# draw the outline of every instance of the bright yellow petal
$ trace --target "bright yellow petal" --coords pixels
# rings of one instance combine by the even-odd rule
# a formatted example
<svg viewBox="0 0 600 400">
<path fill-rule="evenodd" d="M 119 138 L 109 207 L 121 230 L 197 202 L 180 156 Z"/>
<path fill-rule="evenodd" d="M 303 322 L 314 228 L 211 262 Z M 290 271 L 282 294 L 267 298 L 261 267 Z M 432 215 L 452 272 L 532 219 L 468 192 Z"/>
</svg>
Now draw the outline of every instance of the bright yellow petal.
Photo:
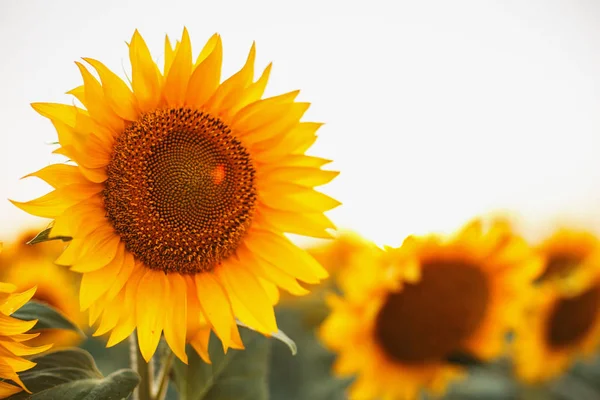
<svg viewBox="0 0 600 400">
<path fill-rule="evenodd" d="M 231 325 L 235 323 L 233 314 L 228 297 L 222 286 L 212 273 L 200 273 L 195 275 L 195 280 L 199 302 L 204 314 L 218 336 L 221 340 L 224 348 L 229 347 L 231 329 Z"/>
<path fill-rule="evenodd" d="M 21 293 L 11 294 L 3 303 L 0 307 L 0 312 L 7 316 L 11 314 L 20 308 L 31 299 L 34 295 L 36 291 L 37 287 L 34 287 Z"/>
<path fill-rule="evenodd" d="M 185 350 L 186 338 L 187 316 L 187 286 L 183 277 L 177 273 L 169 274 L 167 280 L 170 287 L 170 294 L 165 300 L 165 307 L 169 310 L 167 318 L 165 319 L 164 330 L 165 339 L 176 356 L 187 365 L 187 355 Z"/>
<path fill-rule="evenodd" d="M 282 265 L 282 269 L 286 271 L 291 275 L 307 283 L 318 283 L 329 275 L 327 271 L 311 256 L 305 251 L 296 246 L 283 236 L 266 231 L 253 230 L 247 236 L 245 242 L 249 249 L 257 256 L 274 265 Z"/>
<path fill-rule="evenodd" d="M 164 95 L 167 101 L 170 106 L 183 106 L 186 98 L 188 83 L 192 70 L 192 59 L 190 38 L 186 28 L 184 28 L 180 45 L 177 50 L 172 64 L 167 74 L 164 90 Z"/>
<path fill-rule="evenodd" d="M 221 74 L 222 56 L 222 45 L 220 37 L 217 35 L 209 41 L 201 52 L 209 54 L 195 68 L 190 78 L 187 91 L 185 104 L 191 107 L 198 108 L 202 108 L 219 86 Z"/>
<path fill-rule="evenodd" d="M 165 320 L 166 309 L 164 306 L 164 301 L 170 294 L 166 276 L 163 272 L 148 269 L 140 280 L 137 292 L 136 301 L 136 316 L 137 334 L 140 351 L 143 357 L 147 362 L 151 359 L 157 348 L 162 332 Z"/>
<path fill-rule="evenodd" d="M 125 82 L 103 64 L 99 61 L 89 58 L 84 58 L 97 72 L 101 80 L 103 92 L 107 102 L 115 113 L 121 118 L 125 120 L 133 121 L 137 120 L 139 113 L 137 106 L 135 97 Z"/>
<path fill-rule="evenodd" d="M 89 272 L 83 274 L 80 285 L 80 305 L 81 311 L 85 311 L 87 309 L 104 294 L 111 288 L 123 265 L 124 265 L 125 255 L 125 247 L 123 243 L 120 243 L 117 253 L 114 259 L 105 266 L 97 270 Z"/>
<path fill-rule="evenodd" d="M 144 40 L 136 29 L 129 45 L 129 53 L 132 70 L 132 83 L 133 91 L 138 103 L 141 112 L 148 112 L 156 109 L 160 100 L 161 88 L 161 80 L 158 68 L 152 58 L 149 50 Z"/>
<path fill-rule="evenodd" d="M 74 184 L 84 184 L 90 182 L 82 175 L 77 166 L 65 164 L 54 164 L 45 167 L 33 173 L 27 175 L 23 178 L 30 177 L 38 177 L 50 185 L 55 189 Z"/>
<path fill-rule="evenodd" d="M 73 184 L 55 190 L 39 198 L 26 202 L 20 202 L 9 200 L 17 207 L 30 214 L 41 217 L 50 218 L 56 217 L 64 212 L 68 208 L 98 193 L 102 190 L 102 186 L 94 184 Z"/>
<path fill-rule="evenodd" d="M 104 92 L 101 85 L 91 73 L 87 70 L 83 64 L 76 62 L 83 78 L 85 90 L 85 105 L 92 118 L 102 125 L 109 127 L 115 132 L 121 132 L 124 128 L 124 121 L 115 113 L 106 100 L 104 96 Z"/>
<path fill-rule="evenodd" d="M 91 237 L 88 237 L 86 245 L 82 250 L 82 253 L 78 260 L 72 265 L 71 270 L 82 273 L 85 273 L 98 270 L 107 265 L 116 258 L 117 254 L 123 257 L 123 252 L 118 253 L 119 247 L 121 243 L 119 236 L 114 233 L 111 228 L 102 229 L 98 228 Z M 117 264 L 122 262 L 122 258 L 117 260 Z M 120 249 L 124 249 L 123 245 Z"/>
<path fill-rule="evenodd" d="M 267 295 L 257 279 L 254 275 L 240 265 L 239 261 L 227 260 L 229 261 L 216 268 L 216 273 L 227 290 L 236 317 L 253 328 L 264 333 L 273 333 L 278 331 L 273 308 Z"/>
<path fill-rule="evenodd" d="M 209 328 L 204 328 L 199 331 L 196 335 L 190 342 L 191 345 L 206 364 L 211 364 L 211 362 L 208 350 L 209 341 L 211 329 Z"/>
<path fill-rule="evenodd" d="M 29 331 L 37 322 L 37 320 L 27 321 L 23 321 L 0 313 L 0 335 L 7 336 L 11 336 L 16 334 L 20 334 Z"/>
</svg>

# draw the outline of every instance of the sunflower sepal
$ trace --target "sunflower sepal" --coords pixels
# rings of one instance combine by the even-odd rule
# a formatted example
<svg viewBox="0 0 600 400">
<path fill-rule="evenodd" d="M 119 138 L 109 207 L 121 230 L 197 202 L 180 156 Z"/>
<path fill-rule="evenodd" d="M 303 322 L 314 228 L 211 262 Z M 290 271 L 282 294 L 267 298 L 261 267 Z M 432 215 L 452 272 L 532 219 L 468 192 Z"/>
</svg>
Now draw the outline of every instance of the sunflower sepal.
<svg viewBox="0 0 600 400">
<path fill-rule="evenodd" d="M 7 398 L 13 400 L 29 399 L 33 394 L 35 399 L 43 400 L 77 398 L 127 398 L 139 383 L 139 375 L 131 369 L 121 369 L 105 377 L 98 369 L 91 355 L 84 350 L 77 348 L 68 348 L 47 353 L 30 359 L 37 364 L 26 372 L 20 374 L 20 378 L 32 394 L 22 391 Z"/>
<path fill-rule="evenodd" d="M 53 329 L 68 330 L 73 331 L 80 335 L 83 339 L 86 337 L 85 333 L 80 329 L 78 325 L 54 308 L 44 303 L 34 301 L 30 301 L 13 313 L 12 317 L 25 321 L 36 320 L 36 323 L 30 331 L 34 333 L 38 331 Z"/>
<path fill-rule="evenodd" d="M 49 241 L 60 240 L 64 242 L 72 241 L 72 237 L 66 236 L 50 236 L 51 232 L 53 226 L 50 226 L 40 232 L 33 238 L 27 242 L 28 245 L 32 245 Z"/>
<path fill-rule="evenodd" d="M 290 350 L 293 356 L 297 354 L 298 349 L 296 343 L 288 336 L 280 329 L 278 331 L 266 336 L 271 337 L 278 340 L 286 345 Z M 259 331 L 255 330 L 251 327 L 236 319 L 236 324 L 239 326 L 244 327 L 253 331 L 260 333 Z"/>
</svg>

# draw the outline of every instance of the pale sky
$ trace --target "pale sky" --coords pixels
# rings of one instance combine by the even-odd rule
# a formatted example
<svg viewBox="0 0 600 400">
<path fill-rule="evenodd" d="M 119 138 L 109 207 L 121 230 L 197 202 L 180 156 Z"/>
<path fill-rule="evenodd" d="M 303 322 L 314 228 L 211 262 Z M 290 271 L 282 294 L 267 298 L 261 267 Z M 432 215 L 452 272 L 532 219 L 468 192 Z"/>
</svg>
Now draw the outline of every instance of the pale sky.
<svg viewBox="0 0 600 400">
<path fill-rule="evenodd" d="M 335 160 L 332 166 L 343 173 L 323 190 L 344 203 L 329 215 L 339 227 L 356 231 L 378 243 L 397 245 L 407 234 L 452 230 L 474 216 L 502 209 L 520 216 L 525 233 L 540 236 L 557 223 L 570 223 L 600 231 L 600 1 L 532 1 L 526 0 L 504 1 L 315 1 L 114 1 L 0 0 L 0 125 L 3 137 L 0 153 L 0 240 L 9 240 L 20 226 L 44 223 L 12 206 L 6 199 L 26 200 L 45 193 L 48 187 L 32 178 L 20 182 L 19 178 L 54 161 L 49 144 L 57 138 L 50 123 L 30 109 L 29 102 L 73 102 L 64 92 L 80 84 L 80 76 L 74 62 L 81 57 L 98 58 L 122 76 L 128 67 L 126 42 L 138 27 L 157 60 L 162 60 L 165 33 L 178 38 L 184 25 L 188 27 L 196 53 L 215 31 L 223 36 L 226 74 L 240 68 L 254 39 L 257 43 L 257 70 L 273 60 L 274 65 L 268 95 L 301 88 L 301 99 L 313 103 L 305 119 L 326 122 L 311 153 Z"/>
</svg>

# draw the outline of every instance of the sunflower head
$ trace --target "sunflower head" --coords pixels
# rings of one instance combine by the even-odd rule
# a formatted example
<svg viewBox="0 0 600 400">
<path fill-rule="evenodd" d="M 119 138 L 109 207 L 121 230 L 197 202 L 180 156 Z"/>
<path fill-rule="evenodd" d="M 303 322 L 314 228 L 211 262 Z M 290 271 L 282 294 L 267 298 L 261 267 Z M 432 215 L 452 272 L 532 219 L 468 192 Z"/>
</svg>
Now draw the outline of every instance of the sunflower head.
<svg viewBox="0 0 600 400">
<path fill-rule="evenodd" d="M 17 291 L 24 291 L 32 287 L 37 287 L 32 299 L 47 304 L 56 309 L 79 326 L 85 325 L 85 317 L 77 305 L 79 285 L 77 275 L 66 268 L 56 265 L 54 261 L 63 249 L 65 245 L 60 241 L 51 241 L 32 245 L 26 244 L 37 235 L 35 230 L 28 229 L 22 232 L 15 241 L 6 245 L 5 250 L 0 255 L 0 279 L 15 285 Z M 78 333 L 64 330 L 50 330 L 42 332 L 37 338 L 31 340 L 30 344 L 34 345 L 53 344 L 55 348 L 75 345 L 82 339 Z"/>
<path fill-rule="evenodd" d="M 491 360 L 503 353 L 505 334 L 514 324 L 531 282 L 539 271 L 541 264 L 522 239 L 514 235 L 504 222 L 496 222 L 488 226 L 478 220 L 468 225 L 456 235 L 448 238 L 434 235 L 407 238 L 401 247 L 365 253 L 365 257 L 349 270 L 347 281 L 354 280 L 354 284 L 343 284 L 344 298 L 332 297 L 330 301 L 333 311 L 321 327 L 320 336 L 326 345 L 339 354 L 333 369 L 339 374 L 356 374 L 357 378 L 351 389 L 351 398 L 391 398 L 414 399 L 422 391 L 437 395 L 444 391 L 448 382 L 463 374 L 463 368 L 451 360 L 466 355 L 481 361 Z"/>
<path fill-rule="evenodd" d="M 588 234 L 563 231 L 555 235 L 542 246 L 546 272 L 559 262 L 552 263 L 547 260 L 575 260 L 565 268 L 554 268 L 555 274 L 544 273 L 536 286 L 534 294 L 523 310 L 520 322 L 517 326 L 513 349 L 516 371 L 519 378 L 528 383 L 539 383 L 557 377 L 568 369 L 575 361 L 594 355 L 600 344 L 600 263 L 597 254 L 597 240 Z"/>
<path fill-rule="evenodd" d="M 297 295 L 307 293 L 298 281 L 315 284 L 328 274 L 312 257 L 289 241 L 286 232 L 326 239 L 333 224 L 323 213 L 340 204 L 314 188 L 334 179 L 338 173 L 321 169 L 329 160 L 304 154 L 315 140 L 320 123 L 300 121 L 310 104 L 297 99 L 299 91 L 263 98 L 272 65 L 268 65 L 255 80 L 255 45 L 251 48 L 244 67 L 230 77 L 221 81 L 222 42 L 218 34 L 213 35 L 194 59 L 189 34 L 186 29 L 175 46 L 166 37 L 163 68 L 159 68 L 140 34 L 136 31 L 128 45 L 131 65 L 130 86 L 99 61 L 89 58 L 77 64 L 84 84 L 70 91 L 81 105 L 37 103 L 32 107 L 52 122 L 58 134 L 58 153 L 67 157 L 68 163 L 50 165 L 30 175 L 46 180 L 55 190 L 35 200 L 13 203 L 31 214 L 54 219 L 51 235 L 73 238 L 56 262 L 82 274 L 80 308 L 90 310 L 90 323 L 100 322 L 96 334 L 110 333 L 109 345 L 120 342 L 137 328 L 138 343 L 146 361 L 153 355 L 162 333 L 177 356 L 186 362 L 185 343 L 189 342 L 203 355 L 212 328 L 225 346 L 242 347 L 235 319 L 267 335 L 277 330 L 273 306 L 277 302 L 280 288 Z"/>
<path fill-rule="evenodd" d="M 600 242 L 596 236 L 590 232 L 586 231 L 564 228 L 557 230 L 536 247 L 539 254 L 544 260 L 544 266 L 537 280 L 538 283 L 552 281 L 558 284 L 570 285 L 588 281 L 591 277 L 577 277 L 580 275 L 594 274 L 595 266 L 600 264 Z"/>
<path fill-rule="evenodd" d="M 2 357 L 0 357 L 0 398 L 5 398 L 24 390 L 29 392 L 17 374 L 33 368 L 37 364 L 22 357 L 41 353 L 51 348 L 51 344 L 33 347 L 26 343 L 37 337 L 39 333 L 33 334 L 27 333 L 37 322 L 36 320 L 30 321 L 24 321 L 10 316 L 32 298 L 36 290 L 35 286 L 23 292 L 17 292 L 15 286 L 11 284 L 0 282 L 0 347 L 2 351 Z"/>
</svg>

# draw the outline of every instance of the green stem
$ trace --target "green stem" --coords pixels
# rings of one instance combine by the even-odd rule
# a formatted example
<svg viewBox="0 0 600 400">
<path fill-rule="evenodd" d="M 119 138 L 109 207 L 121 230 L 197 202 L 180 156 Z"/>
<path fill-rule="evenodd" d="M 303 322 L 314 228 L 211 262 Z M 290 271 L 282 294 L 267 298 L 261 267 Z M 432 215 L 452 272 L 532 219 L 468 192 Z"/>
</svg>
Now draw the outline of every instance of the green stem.
<svg viewBox="0 0 600 400">
<path fill-rule="evenodd" d="M 167 349 L 168 352 L 162 363 L 160 371 L 158 377 L 158 385 L 156 393 L 153 397 L 154 400 L 164 400 L 166 396 L 168 387 L 170 373 L 173 361 L 175 356 L 173 352 Z"/>
<path fill-rule="evenodd" d="M 151 394 L 151 390 L 153 383 L 153 377 L 152 364 L 146 363 L 141 354 L 135 333 L 129 336 L 130 344 L 130 358 L 131 368 L 137 371 L 140 377 L 140 382 L 133 395 L 134 400 L 152 400 Z"/>
</svg>

